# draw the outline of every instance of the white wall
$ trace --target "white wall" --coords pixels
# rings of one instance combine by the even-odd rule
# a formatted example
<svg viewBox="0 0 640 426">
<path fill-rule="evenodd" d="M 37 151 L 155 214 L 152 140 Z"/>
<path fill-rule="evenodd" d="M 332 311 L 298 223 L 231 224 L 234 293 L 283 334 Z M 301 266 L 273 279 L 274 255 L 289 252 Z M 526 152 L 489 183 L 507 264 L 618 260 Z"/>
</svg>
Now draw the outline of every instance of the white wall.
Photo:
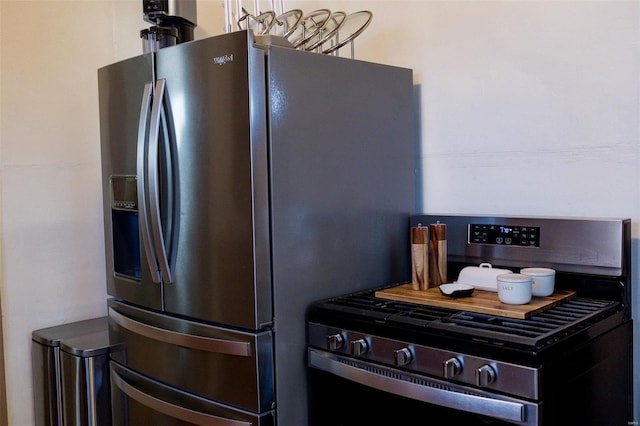
<svg viewBox="0 0 640 426">
<path fill-rule="evenodd" d="M 103 254 L 96 68 L 114 60 L 123 51 L 113 34 L 127 15 L 116 15 L 121 7 L 106 2 L 58 1 L 2 1 L 0 29 L 1 51 L 1 153 L 0 157 L 2 237 L 4 252 L 1 265 L 2 305 L 10 425 L 33 425 L 30 356 L 31 330 L 106 314 Z M 135 46 L 126 53 L 133 55 L 137 51 Z"/>
<path fill-rule="evenodd" d="M 105 293 L 101 271 L 101 227 L 99 185 L 99 149 L 96 142 L 98 134 L 95 101 L 95 70 L 101 50 L 110 48 L 110 37 L 103 33 L 92 39 L 95 30 L 87 16 L 106 16 L 110 7 L 101 3 L 25 2 L 2 1 L 1 37 L 2 42 L 1 143 L 2 214 L 4 254 L 2 260 L 2 306 L 8 391 L 9 420 L 11 425 L 33 425 L 31 404 L 30 331 L 43 327 L 105 314 L 104 301 Z"/>
<path fill-rule="evenodd" d="M 640 135 L 640 4 L 636 1 L 367 1 L 286 1 L 287 8 L 299 7 L 308 12 L 321 6 L 349 12 L 368 8 L 374 12 L 374 22 L 356 42 L 356 58 L 413 68 L 419 96 L 419 130 L 423 183 L 419 209 L 425 212 L 581 216 L 624 216 L 640 222 L 639 189 Z M 2 227 L 0 277 L 10 425 L 32 425 L 30 350 L 31 330 L 105 314 L 96 68 L 140 53 L 139 30 L 148 26 L 142 21 L 140 0 L 60 1 L 24 1 L 0 0 L 0 223 Z M 218 34 L 223 30 L 222 0 L 199 0 L 199 25 L 195 38 Z M 635 258 L 640 230 L 633 225 Z"/>
</svg>

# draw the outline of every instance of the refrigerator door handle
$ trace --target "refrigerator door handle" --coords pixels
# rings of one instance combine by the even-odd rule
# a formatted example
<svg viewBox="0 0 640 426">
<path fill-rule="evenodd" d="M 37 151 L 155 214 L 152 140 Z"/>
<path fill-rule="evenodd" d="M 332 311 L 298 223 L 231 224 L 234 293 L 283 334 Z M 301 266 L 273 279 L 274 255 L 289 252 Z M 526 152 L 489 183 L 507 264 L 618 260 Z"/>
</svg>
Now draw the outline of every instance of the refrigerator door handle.
<svg viewBox="0 0 640 426">
<path fill-rule="evenodd" d="M 137 168 L 136 172 L 139 216 L 140 233 L 148 264 L 152 279 L 154 283 L 160 283 L 161 278 L 158 270 L 156 253 L 151 243 L 151 235 L 149 227 L 147 208 L 146 171 L 146 152 L 148 124 L 152 95 L 153 84 L 150 82 L 145 84 L 141 106 L 138 131 L 137 148 Z"/>
<path fill-rule="evenodd" d="M 149 134 L 148 160 L 149 198 L 151 231 L 155 248 L 158 254 L 158 261 L 162 277 L 164 283 L 171 283 L 172 279 L 162 227 L 160 212 L 159 187 L 158 162 L 160 130 L 166 85 L 166 79 L 160 79 L 156 81 L 153 103 L 151 113 L 151 120 Z"/>
<path fill-rule="evenodd" d="M 112 308 L 109 308 L 109 316 L 115 323 L 132 332 L 145 337 L 165 343 L 171 344 L 191 349 L 201 350 L 216 353 L 247 357 L 251 356 L 251 342 L 222 339 L 193 335 L 176 332 L 146 324 L 130 318 L 118 312 Z"/>
<path fill-rule="evenodd" d="M 196 411 L 173 404 L 157 398 L 139 390 L 125 381 L 116 371 L 112 370 L 112 379 L 114 384 L 124 393 L 131 398 L 155 411 L 176 419 L 198 425 L 209 426 L 251 426 L 252 423 L 225 418 Z"/>
</svg>

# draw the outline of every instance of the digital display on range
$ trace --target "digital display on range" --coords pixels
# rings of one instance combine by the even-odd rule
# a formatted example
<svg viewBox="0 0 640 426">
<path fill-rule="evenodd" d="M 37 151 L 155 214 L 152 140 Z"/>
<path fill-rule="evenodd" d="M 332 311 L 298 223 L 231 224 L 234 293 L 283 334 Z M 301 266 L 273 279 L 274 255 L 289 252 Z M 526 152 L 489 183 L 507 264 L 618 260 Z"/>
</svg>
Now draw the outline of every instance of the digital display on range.
<svg viewBox="0 0 640 426">
<path fill-rule="evenodd" d="M 481 244 L 502 245 L 526 247 L 539 247 L 540 241 L 540 227 L 503 225 L 495 224 L 469 224 L 469 231 L 468 242 L 474 244 Z"/>
</svg>

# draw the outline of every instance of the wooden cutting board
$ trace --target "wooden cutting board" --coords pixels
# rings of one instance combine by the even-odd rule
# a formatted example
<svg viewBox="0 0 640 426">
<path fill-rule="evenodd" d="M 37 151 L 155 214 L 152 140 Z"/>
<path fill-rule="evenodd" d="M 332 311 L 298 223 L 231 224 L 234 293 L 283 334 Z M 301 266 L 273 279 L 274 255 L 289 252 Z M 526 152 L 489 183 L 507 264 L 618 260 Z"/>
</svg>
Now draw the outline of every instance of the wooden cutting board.
<svg viewBox="0 0 640 426">
<path fill-rule="evenodd" d="M 556 290 L 553 295 L 546 297 L 533 297 L 529 304 L 515 305 L 505 304 L 499 301 L 497 293 L 475 289 L 471 297 L 453 298 L 444 296 L 437 287 L 426 290 L 413 290 L 411 284 L 402 285 L 381 290 L 375 292 L 375 296 L 384 299 L 409 302 L 430 306 L 447 308 L 511 318 L 524 319 L 553 307 L 564 301 L 572 299 L 577 295 L 574 291 Z"/>
</svg>

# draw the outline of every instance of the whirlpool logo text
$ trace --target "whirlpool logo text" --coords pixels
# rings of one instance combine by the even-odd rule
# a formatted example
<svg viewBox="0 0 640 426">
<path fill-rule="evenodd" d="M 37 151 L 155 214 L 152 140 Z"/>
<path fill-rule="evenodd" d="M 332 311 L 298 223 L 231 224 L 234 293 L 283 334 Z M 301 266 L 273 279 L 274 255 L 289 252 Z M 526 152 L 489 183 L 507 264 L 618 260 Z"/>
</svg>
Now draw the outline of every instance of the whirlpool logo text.
<svg viewBox="0 0 640 426">
<path fill-rule="evenodd" d="M 234 61 L 233 54 L 226 54 L 226 55 L 215 57 L 213 59 L 214 64 L 219 65 L 223 65 Z"/>
</svg>

